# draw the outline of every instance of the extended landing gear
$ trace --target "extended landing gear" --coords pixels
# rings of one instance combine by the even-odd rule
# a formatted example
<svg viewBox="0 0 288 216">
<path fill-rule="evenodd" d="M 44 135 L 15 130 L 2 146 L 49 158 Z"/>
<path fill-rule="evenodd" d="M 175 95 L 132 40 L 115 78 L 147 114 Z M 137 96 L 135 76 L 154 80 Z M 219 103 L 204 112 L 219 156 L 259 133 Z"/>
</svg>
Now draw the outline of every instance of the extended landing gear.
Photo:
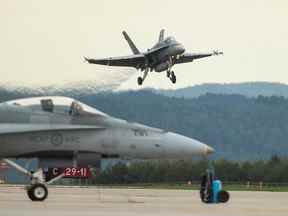
<svg viewBox="0 0 288 216">
<path fill-rule="evenodd" d="M 144 74 L 142 79 L 142 77 L 138 77 L 137 81 L 138 83 L 138 85 L 142 85 L 142 84 L 146 78 L 148 74 L 149 68 L 145 68 Z"/>
<path fill-rule="evenodd" d="M 142 85 L 143 81 L 144 80 L 140 77 L 139 76 L 137 80 L 138 84 L 138 85 Z"/>
<path fill-rule="evenodd" d="M 176 74 L 175 76 L 174 71 L 167 70 L 167 78 L 169 78 L 174 85 L 176 82 Z"/>
<path fill-rule="evenodd" d="M 170 74 L 171 74 L 169 70 L 167 70 L 166 74 L 168 79 L 169 77 L 170 79 Z"/>
<path fill-rule="evenodd" d="M 57 180 L 63 177 L 64 173 L 54 178 L 47 182 L 46 182 L 43 174 L 43 170 L 41 168 L 37 170 L 37 171 L 33 173 L 22 167 L 13 161 L 8 159 L 3 159 L 6 163 L 20 172 L 30 177 L 31 179 L 31 184 L 28 186 L 26 186 L 27 194 L 31 201 L 44 201 L 48 196 L 48 192 L 47 185 L 48 185 Z"/>
<path fill-rule="evenodd" d="M 176 77 L 173 71 L 171 73 L 170 79 L 174 85 L 176 82 Z"/>
</svg>

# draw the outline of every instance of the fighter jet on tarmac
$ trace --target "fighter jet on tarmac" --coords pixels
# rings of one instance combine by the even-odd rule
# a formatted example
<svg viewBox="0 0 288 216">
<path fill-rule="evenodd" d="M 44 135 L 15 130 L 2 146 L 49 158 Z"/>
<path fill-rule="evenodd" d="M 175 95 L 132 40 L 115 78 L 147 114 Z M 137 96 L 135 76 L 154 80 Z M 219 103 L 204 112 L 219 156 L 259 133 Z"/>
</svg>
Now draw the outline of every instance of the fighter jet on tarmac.
<svg viewBox="0 0 288 216">
<path fill-rule="evenodd" d="M 61 175 L 47 182 L 44 177 L 41 165 L 49 163 L 53 167 L 59 167 L 68 166 L 72 167 L 87 166 L 99 161 L 102 158 L 145 159 L 190 158 L 196 155 L 206 156 L 214 151 L 211 147 L 196 140 L 178 134 L 115 118 L 71 98 L 70 97 L 40 97 L 21 99 L 5 102 L 0 104 L 0 156 L 5 162 L 19 171 L 31 177 L 31 183 L 27 188 L 27 194 L 32 201 L 42 201 L 46 199 L 48 194 L 47 185 L 62 177 Z M 8 158 L 38 158 L 40 166 L 37 171 L 33 173 Z"/>
<path fill-rule="evenodd" d="M 191 62 L 196 59 L 207 57 L 214 55 L 218 55 L 223 54 L 223 52 L 215 51 L 207 53 L 186 53 L 183 45 L 177 41 L 172 37 L 164 38 L 164 29 L 161 29 L 158 41 L 151 49 L 149 49 L 145 52 L 140 52 L 125 31 L 122 32 L 132 51 L 133 55 L 118 57 L 111 57 L 107 58 L 97 59 L 88 58 L 84 57 L 87 62 L 92 64 L 96 64 L 112 66 L 116 66 L 133 67 L 142 71 L 144 71 L 143 77 L 138 77 L 138 84 L 141 85 L 147 76 L 149 71 L 161 72 L 166 71 L 167 73 L 167 77 L 173 82 L 171 83 L 176 83 L 176 76 L 172 70 L 171 70 L 173 65 L 178 64 Z"/>
</svg>

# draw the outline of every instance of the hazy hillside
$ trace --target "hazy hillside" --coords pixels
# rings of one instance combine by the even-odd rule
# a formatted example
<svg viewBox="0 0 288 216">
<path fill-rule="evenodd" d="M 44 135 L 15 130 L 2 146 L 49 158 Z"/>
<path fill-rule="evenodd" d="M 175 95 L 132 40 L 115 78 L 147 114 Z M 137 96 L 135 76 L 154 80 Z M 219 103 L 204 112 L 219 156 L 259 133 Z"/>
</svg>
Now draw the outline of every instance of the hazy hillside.
<svg viewBox="0 0 288 216">
<path fill-rule="evenodd" d="M 62 95 L 74 97 L 93 93 L 94 94 L 101 92 L 110 91 L 114 90 L 114 86 L 112 85 L 105 85 L 100 88 L 98 84 L 93 81 L 79 81 L 81 82 L 66 83 L 68 84 L 60 85 L 37 86 L 31 86 L 17 84 L 17 85 L 6 84 L 0 83 L 0 93 L 3 97 L 0 97 L 1 100 L 11 97 L 16 98 L 28 96 L 51 95 Z"/>
<path fill-rule="evenodd" d="M 248 83 L 224 84 L 218 84 L 210 83 L 192 86 L 190 87 L 172 90 L 158 90 L 156 85 L 155 88 L 157 89 L 146 89 L 156 93 L 171 97 L 190 98 L 194 98 L 208 93 L 221 94 L 236 94 L 243 95 L 249 97 L 257 97 L 258 95 L 267 96 L 274 96 L 272 95 L 288 97 L 288 85 L 279 83 L 267 82 L 246 82 Z M 75 97 L 83 96 L 89 94 L 94 94 L 102 92 L 107 92 L 116 91 L 112 84 L 111 86 L 108 85 L 100 87 L 95 82 L 91 81 L 85 81 L 79 82 L 71 83 L 63 85 L 54 85 L 34 87 L 34 86 L 31 87 L 23 85 L 0 84 L 0 93 L 2 92 L 13 95 L 15 97 L 21 97 L 27 95 L 63 95 Z"/>
<path fill-rule="evenodd" d="M 217 84 L 212 83 L 192 86 L 190 87 L 174 90 L 159 90 L 158 92 L 167 96 L 181 97 L 190 98 L 194 98 L 203 95 L 207 93 L 224 94 L 239 94 L 244 95 L 248 97 L 256 97 L 259 95 L 268 96 L 272 96 L 274 95 L 288 97 L 288 85 L 279 83 L 265 82 L 246 82 L 248 83 L 225 84 Z"/>
<path fill-rule="evenodd" d="M 265 97 L 261 96 L 255 99 L 250 99 L 240 95 L 223 95 L 209 94 L 193 99 L 174 98 L 158 95 L 148 91 L 139 91 L 114 94 L 103 94 L 86 96 L 81 98 L 84 102 L 95 105 L 99 109 L 117 117 L 139 122 L 153 126 L 180 133 L 184 135 L 196 138 L 214 147 L 217 151 L 215 158 L 223 157 L 231 159 L 252 159 L 267 158 L 274 154 L 288 155 L 288 100 L 281 97 Z"/>
</svg>

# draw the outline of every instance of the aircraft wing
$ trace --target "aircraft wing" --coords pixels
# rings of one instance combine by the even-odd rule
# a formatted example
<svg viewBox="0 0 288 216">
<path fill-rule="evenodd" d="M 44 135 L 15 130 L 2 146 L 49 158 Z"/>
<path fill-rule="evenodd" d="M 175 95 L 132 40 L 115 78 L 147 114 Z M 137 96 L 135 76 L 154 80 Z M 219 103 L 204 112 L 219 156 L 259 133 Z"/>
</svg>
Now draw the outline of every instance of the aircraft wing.
<svg viewBox="0 0 288 216">
<path fill-rule="evenodd" d="M 191 62 L 196 59 L 198 59 L 208 57 L 210 56 L 223 54 L 223 52 L 213 51 L 214 52 L 206 53 L 185 53 L 179 57 L 179 58 L 175 60 L 175 64 L 178 64 Z"/>
<path fill-rule="evenodd" d="M 117 66 L 134 67 L 138 67 L 145 64 L 145 56 L 142 54 L 135 54 L 137 55 L 133 55 L 118 57 L 114 57 L 98 59 L 85 58 L 86 61 L 91 64 L 95 64 L 113 66 Z"/>
<path fill-rule="evenodd" d="M 6 123 L 4 124 L 0 124 L 0 135 L 11 134 L 29 133 L 34 132 L 38 132 L 57 131 L 67 131 L 86 130 L 103 130 L 106 128 L 104 127 L 99 126 L 81 125 L 72 125 L 50 124 L 24 124 L 10 123 Z"/>
</svg>

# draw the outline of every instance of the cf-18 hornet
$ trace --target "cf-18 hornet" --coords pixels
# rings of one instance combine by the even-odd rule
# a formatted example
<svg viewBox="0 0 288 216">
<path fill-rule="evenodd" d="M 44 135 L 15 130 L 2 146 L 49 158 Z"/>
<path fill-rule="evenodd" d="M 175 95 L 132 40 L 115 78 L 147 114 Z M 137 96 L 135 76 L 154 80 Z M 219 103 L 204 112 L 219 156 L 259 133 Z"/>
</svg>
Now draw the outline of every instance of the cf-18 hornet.
<svg viewBox="0 0 288 216">
<path fill-rule="evenodd" d="M 92 165 L 103 158 L 136 159 L 166 159 L 173 158 L 177 159 L 190 158 L 194 156 L 204 156 L 208 155 L 214 151 L 211 147 L 194 139 L 171 132 L 128 121 L 115 118 L 96 109 L 71 98 L 53 96 L 49 97 L 37 97 L 21 99 L 0 103 L 0 158 L 8 164 L 26 175 L 30 176 L 31 184 L 26 187 L 28 197 L 33 201 L 42 201 L 46 199 L 48 194 L 47 185 L 59 179 L 61 175 L 46 182 L 43 172 L 46 163 L 53 167 L 80 167 Z M 34 173 L 16 163 L 12 158 L 37 158 L 39 161 L 39 166 Z"/>
<path fill-rule="evenodd" d="M 138 70 L 144 71 L 143 77 L 138 77 L 138 84 L 141 85 L 147 76 L 149 71 L 161 72 L 166 71 L 167 77 L 173 82 L 171 83 L 176 83 L 176 75 L 172 69 L 173 65 L 191 62 L 196 59 L 207 57 L 215 55 L 223 54 L 223 52 L 216 51 L 205 53 L 189 53 L 185 52 L 185 48 L 180 42 L 176 41 L 174 37 L 168 37 L 164 38 L 164 28 L 160 32 L 159 38 L 156 44 L 145 52 L 140 52 L 131 39 L 125 31 L 122 32 L 132 51 L 133 55 L 95 59 L 91 58 L 84 58 L 88 63 L 112 66 L 134 67 Z"/>
</svg>

